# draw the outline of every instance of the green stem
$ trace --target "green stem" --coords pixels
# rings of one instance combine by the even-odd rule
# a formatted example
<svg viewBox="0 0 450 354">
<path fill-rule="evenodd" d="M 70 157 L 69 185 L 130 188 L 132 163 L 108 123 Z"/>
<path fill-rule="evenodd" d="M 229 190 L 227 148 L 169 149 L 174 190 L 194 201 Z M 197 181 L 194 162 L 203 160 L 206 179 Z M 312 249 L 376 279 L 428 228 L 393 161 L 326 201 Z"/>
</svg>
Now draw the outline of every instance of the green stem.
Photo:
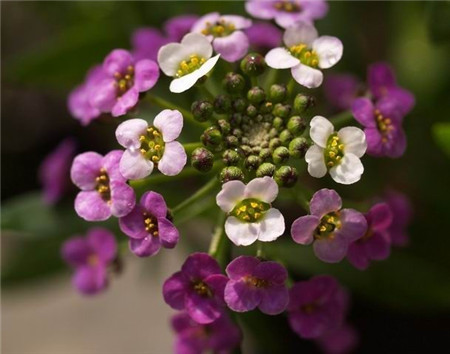
<svg viewBox="0 0 450 354">
<path fill-rule="evenodd" d="M 334 116 L 329 119 L 333 124 L 336 127 L 340 127 L 347 123 L 348 123 L 353 119 L 353 115 L 351 111 L 344 111 Z"/>
<path fill-rule="evenodd" d="M 224 225 L 226 214 L 220 211 L 219 215 L 210 244 L 209 250 L 208 252 L 212 257 L 216 258 L 220 255 L 222 248 L 225 233 L 224 232 Z"/>
<path fill-rule="evenodd" d="M 263 249 L 263 242 L 259 241 L 257 241 L 257 248 L 256 257 L 261 258 L 265 258 L 264 250 Z"/>
<path fill-rule="evenodd" d="M 211 192 L 215 187 L 218 182 L 218 180 L 215 175 L 211 180 L 198 190 L 192 195 L 188 198 L 179 204 L 171 210 L 174 215 L 175 215 L 183 210 L 202 198 Z"/>
<path fill-rule="evenodd" d="M 256 76 L 251 76 L 250 79 L 251 79 L 251 83 L 252 87 L 258 86 L 258 80 Z"/>
<path fill-rule="evenodd" d="M 309 199 L 311 198 L 308 198 L 307 193 L 304 189 L 299 186 L 296 187 L 298 188 L 292 188 L 291 190 L 295 199 L 306 212 L 309 212 Z"/>
<path fill-rule="evenodd" d="M 267 90 L 269 90 L 272 85 L 275 84 L 276 81 L 278 76 L 279 70 L 271 68 L 268 72 L 264 79 L 264 88 Z"/>
<path fill-rule="evenodd" d="M 190 143 L 187 143 L 183 144 L 183 146 L 185 150 L 187 155 L 190 156 L 195 149 L 199 147 L 203 146 L 203 144 L 199 142 L 194 142 Z"/>
<path fill-rule="evenodd" d="M 288 93 L 291 97 L 292 96 L 296 83 L 296 81 L 292 78 L 291 78 L 288 83 L 287 86 Z"/>
<path fill-rule="evenodd" d="M 191 112 L 173 103 L 168 101 L 161 97 L 153 95 L 149 95 L 147 96 L 149 100 L 149 101 L 163 108 L 171 109 L 173 110 L 177 110 L 182 114 L 185 119 L 193 123 L 198 125 L 202 125 L 203 124 L 195 120 Z"/>
<path fill-rule="evenodd" d="M 168 176 L 161 174 L 155 174 L 148 177 L 144 179 L 136 180 L 131 180 L 129 183 L 131 187 L 136 188 L 141 188 L 146 187 L 150 185 L 156 185 L 167 182 L 173 181 L 184 178 L 199 174 L 198 170 L 192 167 L 185 167 L 182 172 L 175 176 Z"/>
</svg>

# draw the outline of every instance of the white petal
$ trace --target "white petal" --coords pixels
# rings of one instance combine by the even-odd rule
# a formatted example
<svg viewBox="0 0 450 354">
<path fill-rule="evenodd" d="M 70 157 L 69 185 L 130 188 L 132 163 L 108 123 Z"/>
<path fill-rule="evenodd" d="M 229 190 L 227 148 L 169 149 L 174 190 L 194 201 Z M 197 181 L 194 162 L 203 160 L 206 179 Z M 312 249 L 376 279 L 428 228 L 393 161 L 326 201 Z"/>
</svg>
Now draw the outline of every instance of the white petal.
<svg viewBox="0 0 450 354">
<path fill-rule="evenodd" d="M 320 116 L 315 116 L 310 123 L 310 136 L 314 143 L 322 148 L 326 148 L 326 145 L 329 137 L 334 131 L 334 126 L 329 120 L 324 117 Z"/>
<path fill-rule="evenodd" d="M 213 49 L 210 42 L 207 37 L 201 34 L 195 33 L 189 33 L 184 36 L 181 43 L 184 47 L 189 49 L 190 54 L 195 54 L 206 59 L 210 58 L 213 52 Z"/>
<path fill-rule="evenodd" d="M 139 148 L 141 144 L 138 138 L 145 133 L 147 128 L 148 128 L 148 124 L 145 120 L 136 118 L 137 119 L 133 119 L 127 120 L 120 124 L 117 128 L 115 133 L 117 140 L 119 144 L 126 148 L 137 149 Z"/>
<path fill-rule="evenodd" d="M 327 172 L 327 170 L 324 158 L 324 149 L 323 149 L 316 145 L 312 145 L 307 151 L 305 155 L 305 160 L 308 164 L 308 171 L 310 175 L 316 178 L 320 178 L 324 176 Z"/>
<path fill-rule="evenodd" d="M 313 41 L 312 49 L 317 52 L 319 59 L 319 67 L 323 69 L 327 69 L 333 66 L 342 58 L 343 52 L 343 44 L 338 38 L 330 36 L 322 36 Z"/>
<path fill-rule="evenodd" d="M 285 230 L 285 224 L 284 217 L 278 209 L 271 208 L 267 212 L 264 219 L 261 223 L 260 233 L 257 239 L 264 242 L 269 242 L 275 240 L 283 234 Z"/>
<path fill-rule="evenodd" d="M 231 212 L 238 202 L 244 199 L 245 187 L 246 187 L 244 183 L 240 181 L 230 181 L 223 184 L 221 190 L 216 197 L 216 202 L 219 207 L 225 212 Z"/>
<path fill-rule="evenodd" d="M 303 22 L 288 28 L 285 32 L 283 38 L 284 43 L 289 47 L 300 44 L 307 44 L 309 47 L 318 36 L 318 32 L 313 25 L 305 22 Z"/>
<path fill-rule="evenodd" d="M 351 153 L 355 155 L 359 158 L 363 156 L 366 151 L 367 147 L 366 137 L 364 132 L 360 129 L 356 127 L 345 127 L 341 129 L 337 133 L 344 146 L 344 153 Z"/>
<path fill-rule="evenodd" d="M 173 176 L 179 174 L 182 170 L 186 164 L 187 160 L 187 156 L 185 151 L 183 145 L 176 141 L 172 141 L 165 144 L 164 152 L 162 157 L 158 164 L 158 169 L 165 175 L 169 176 Z"/>
<path fill-rule="evenodd" d="M 265 176 L 261 178 L 256 178 L 252 180 L 246 185 L 245 190 L 245 198 L 253 198 L 258 199 L 264 202 L 269 203 L 273 202 L 276 198 L 278 194 L 279 189 L 277 184 L 272 177 Z"/>
<path fill-rule="evenodd" d="M 347 152 L 342 159 L 340 164 L 330 169 L 330 174 L 334 181 L 338 183 L 345 184 L 352 184 L 360 180 L 361 176 L 364 172 L 364 168 L 359 158 L 353 154 Z"/>
<path fill-rule="evenodd" d="M 153 170 L 154 164 L 142 155 L 139 150 L 131 151 L 126 149 L 120 161 L 119 168 L 120 172 L 125 178 L 130 179 L 140 179 L 145 177 L 151 174 Z"/>
<path fill-rule="evenodd" d="M 255 242 L 258 238 L 259 233 L 260 229 L 260 224 L 254 223 L 246 223 L 242 222 L 235 217 L 231 216 L 226 219 L 225 225 L 225 231 L 230 240 L 237 246 L 246 246 L 250 245 Z"/>
<path fill-rule="evenodd" d="M 179 43 L 170 43 L 163 46 L 159 49 L 157 58 L 159 66 L 165 75 L 174 77 L 176 73 L 179 68 L 181 61 L 188 59 L 190 54 L 189 48 L 186 47 Z"/>
<path fill-rule="evenodd" d="M 323 75 L 321 71 L 308 66 L 306 65 L 300 64 L 291 68 L 291 73 L 296 82 L 300 83 L 299 84 L 308 88 L 315 88 L 319 87 L 322 83 L 323 79 Z"/>
<path fill-rule="evenodd" d="M 183 127 L 183 117 L 181 113 L 177 110 L 173 110 L 165 109 L 158 114 L 153 121 L 153 125 L 162 133 L 163 141 L 168 142 L 175 140 L 180 134 Z"/>
<path fill-rule="evenodd" d="M 217 12 L 212 12 L 214 13 L 209 13 L 203 16 L 197 20 L 194 24 L 191 29 L 191 32 L 201 33 L 206 27 L 207 29 L 207 24 L 208 22 L 212 24 L 218 21 L 221 15 Z"/>
<path fill-rule="evenodd" d="M 284 69 L 291 68 L 299 64 L 301 62 L 289 53 L 289 51 L 284 48 L 280 47 L 279 48 L 275 48 L 271 50 L 266 54 L 265 59 L 268 66 L 277 69 Z"/>
<path fill-rule="evenodd" d="M 236 30 L 246 29 L 247 28 L 251 27 L 252 23 L 252 20 L 246 18 L 241 16 L 235 15 L 225 15 L 221 16 L 221 20 L 223 20 L 227 23 L 229 23 L 233 24 Z"/>
</svg>

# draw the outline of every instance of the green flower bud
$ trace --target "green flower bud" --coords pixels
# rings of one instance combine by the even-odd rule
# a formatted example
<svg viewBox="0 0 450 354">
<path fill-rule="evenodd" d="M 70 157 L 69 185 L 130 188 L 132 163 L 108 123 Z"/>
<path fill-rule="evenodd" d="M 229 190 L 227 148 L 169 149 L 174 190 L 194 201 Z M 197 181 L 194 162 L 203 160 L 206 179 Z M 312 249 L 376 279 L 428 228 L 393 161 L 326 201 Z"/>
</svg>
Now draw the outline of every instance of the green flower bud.
<svg viewBox="0 0 450 354">
<path fill-rule="evenodd" d="M 222 134 L 226 135 L 230 132 L 231 126 L 230 128 L 230 123 L 224 119 L 221 119 L 217 121 L 217 123 L 219 127 Z"/>
<path fill-rule="evenodd" d="M 241 182 L 244 178 L 244 175 L 241 169 L 235 166 L 229 166 L 222 169 L 219 176 L 221 183 L 225 183 L 232 180 L 241 180 Z"/>
<path fill-rule="evenodd" d="M 289 120 L 287 124 L 287 127 L 290 132 L 295 135 L 299 135 L 303 133 L 306 128 L 306 120 L 299 116 L 292 116 Z"/>
<path fill-rule="evenodd" d="M 269 96 L 270 100 L 274 103 L 279 103 L 285 100 L 287 96 L 287 91 L 286 86 L 277 84 L 275 84 L 270 87 L 269 92 Z"/>
<path fill-rule="evenodd" d="M 294 139 L 289 143 L 289 151 L 291 156 L 295 158 L 303 158 L 305 155 L 309 147 L 309 144 L 306 138 L 302 137 L 298 137 Z"/>
<path fill-rule="evenodd" d="M 255 86 L 250 89 L 247 94 L 247 98 L 250 102 L 254 104 L 258 104 L 264 101 L 266 96 L 264 90 L 261 88 L 257 86 Z"/>
<path fill-rule="evenodd" d="M 230 118 L 230 124 L 235 125 L 240 125 L 242 121 L 242 114 L 240 113 L 233 113 Z"/>
<path fill-rule="evenodd" d="M 225 165 L 229 166 L 236 165 L 238 164 L 240 160 L 240 156 L 238 152 L 234 150 L 230 149 L 226 149 L 228 150 L 225 150 L 222 156 L 223 161 Z"/>
<path fill-rule="evenodd" d="M 195 119 L 200 122 L 204 122 L 208 120 L 212 116 L 213 112 L 213 106 L 209 101 L 203 100 L 198 100 L 200 101 L 195 101 L 191 106 L 191 111 Z"/>
<path fill-rule="evenodd" d="M 308 96 L 301 94 L 299 94 L 295 97 L 294 102 L 294 111 L 300 114 L 304 112 L 311 107 L 313 107 L 315 104 L 313 97 Z"/>
<path fill-rule="evenodd" d="M 194 150 L 191 155 L 191 163 L 193 167 L 202 172 L 208 172 L 213 167 L 214 159 L 214 154 L 207 149 L 202 147 L 199 147 Z"/>
<path fill-rule="evenodd" d="M 260 113 L 265 115 L 270 113 L 272 112 L 273 108 L 273 103 L 269 101 L 262 103 L 261 106 L 259 108 Z M 271 113 L 270 115 L 270 117 L 272 117 Z"/>
<path fill-rule="evenodd" d="M 291 106 L 289 105 L 284 105 L 280 103 L 277 103 L 274 107 L 274 108 L 272 112 L 274 116 L 278 116 L 282 118 L 286 118 L 290 115 L 291 111 Z"/>
<path fill-rule="evenodd" d="M 270 157 L 271 157 L 272 153 L 270 149 L 268 148 L 262 148 L 260 152 L 259 151 L 259 156 L 260 156 L 262 160 L 266 160 L 267 159 Z"/>
<path fill-rule="evenodd" d="M 256 172 L 256 176 L 259 177 L 263 177 L 265 176 L 272 177 L 275 171 L 276 167 L 271 163 L 262 163 L 258 168 Z"/>
<path fill-rule="evenodd" d="M 261 163 L 261 159 L 259 156 L 253 155 L 251 155 L 247 157 L 244 162 L 244 166 L 249 170 L 256 170 L 259 166 Z"/>
<path fill-rule="evenodd" d="M 277 129 L 277 130 L 282 128 L 284 124 L 284 123 L 283 119 L 279 117 L 275 117 L 273 120 L 273 124 L 272 122 L 273 127 Z"/>
<path fill-rule="evenodd" d="M 229 135 L 225 137 L 225 144 L 228 148 L 232 148 L 240 146 L 239 145 L 239 139 L 235 136 L 233 135 Z"/>
<path fill-rule="evenodd" d="M 213 150 L 218 150 L 222 142 L 222 135 L 220 131 L 217 127 L 213 126 L 208 128 L 207 128 L 201 136 L 201 140 L 203 144 L 207 147 L 211 147 L 215 149 Z"/>
<path fill-rule="evenodd" d="M 245 156 L 249 156 L 252 152 L 252 148 L 247 145 L 241 145 L 240 148 L 242 152 L 244 155 Z"/>
<path fill-rule="evenodd" d="M 231 109 L 231 100 L 229 96 L 227 95 L 221 94 L 216 97 L 214 101 L 214 108 L 215 112 L 219 114 L 230 113 Z"/>
<path fill-rule="evenodd" d="M 244 89 L 245 85 L 245 81 L 244 77 L 239 74 L 232 72 L 228 72 L 230 73 L 227 73 L 223 81 L 223 87 L 224 85 L 226 91 L 231 94 L 234 93 L 238 93 L 242 91 Z"/>
<path fill-rule="evenodd" d="M 294 167 L 288 166 L 282 166 L 276 171 L 274 175 L 274 179 L 278 184 L 279 185 L 283 187 L 293 187 L 297 181 L 298 177 L 298 173 L 296 169 Z"/>
<path fill-rule="evenodd" d="M 252 118 L 253 117 L 254 117 L 258 114 L 258 110 L 255 106 L 250 104 L 251 105 L 248 105 L 246 112 L 247 115 Z"/>
<path fill-rule="evenodd" d="M 244 112 L 247 107 L 247 103 L 245 99 L 243 98 L 236 98 L 232 103 L 232 105 L 233 109 L 237 112 Z"/>
<path fill-rule="evenodd" d="M 238 138 L 242 137 L 242 133 L 243 134 L 241 129 L 237 128 L 234 128 L 232 132 L 232 134 Z"/>
<path fill-rule="evenodd" d="M 272 151 L 276 148 L 282 145 L 281 140 L 278 138 L 272 138 L 269 143 L 269 147 Z"/>
<path fill-rule="evenodd" d="M 240 64 L 240 67 L 243 73 L 249 76 L 256 76 L 261 75 L 264 71 L 266 66 L 265 61 L 263 56 L 257 53 L 251 53 L 246 56 L 243 59 Z"/>
<path fill-rule="evenodd" d="M 290 156 L 289 149 L 284 146 L 278 146 L 274 151 L 272 155 L 272 158 L 275 163 L 278 164 L 282 163 L 288 160 Z"/>
<path fill-rule="evenodd" d="M 285 129 L 280 133 L 279 138 L 284 145 L 290 144 L 288 143 L 293 139 L 293 135 L 292 134 L 289 130 Z"/>
</svg>

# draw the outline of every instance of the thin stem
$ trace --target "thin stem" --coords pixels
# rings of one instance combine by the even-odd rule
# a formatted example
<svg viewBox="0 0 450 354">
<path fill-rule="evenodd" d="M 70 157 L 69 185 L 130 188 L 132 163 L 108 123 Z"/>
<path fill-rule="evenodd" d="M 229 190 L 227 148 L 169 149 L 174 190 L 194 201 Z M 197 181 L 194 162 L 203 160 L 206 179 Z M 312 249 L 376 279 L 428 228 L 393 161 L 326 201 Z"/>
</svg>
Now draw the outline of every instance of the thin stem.
<svg viewBox="0 0 450 354">
<path fill-rule="evenodd" d="M 259 241 L 257 243 L 257 248 L 256 257 L 261 258 L 265 258 L 265 256 L 263 248 L 263 242 Z"/>
<path fill-rule="evenodd" d="M 219 215 L 213 235 L 211 241 L 208 253 L 213 257 L 216 258 L 218 257 L 221 251 L 222 246 L 224 239 L 225 232 L 224 231 L 224 223 L 226 215 L 225 213 L 221 212 L 220 211 Z"/>
<path fill-rule="evenodd" d="M 330 121 L 332 122 L 335 127 L 339 127 L 349 122 L 353 119 L 353 115 L 351 111 L 344 111 L 332 117 L 330 117 Z"/>
<path fill-rule="evenodd" d="M 135 188 L 139 188 L 146 187 L 150 185 L 155 185 L 176 180 L 181 179 L 195 175 L 199 174 L 198 170 L 192 167 L 185 167 L 182 172 L 175 176 L 167 176 L 163 174 L 158 174 L 152 175 L 144 179 L 136 180 L 131 180 L 129 183 L 131 187 Z"/>
<path fill-rule="evenodd" d="M 205 196 L 211 192 L 215 187 L 218 182 L 218 180 L 215 175 L 211 180 L 198 190 L 195 193 L 172 209 L 172 213 L 175 215 L 191 205 Z"/>
<path fill-rule="evenodd" d="M 292 78 L 291 78 L 288 83 L 287 86 L 288 93 L 291 97 L 292 96 L 296 83 L 296 81 Z"/>
<path fill-rule="evenodd" d="M 148 97 L 149 101 L 163 108 L 171 109 L 173 110 L 177 110 L 182 114 L 185 119 L 197 125 L 203 125 L 203 124 L 195 120 L 191 112 L 173 103 L 168 101 L 161 97 L 153 95 L 149 95 L 145 97 Z"/>
<path fill-rule="evenodd" d="M 303 209 L 307 212 L 309 212 L 309 199 L 306 195 L 305 191 L 299 186 L 296 188 L 292 188 L 291 190 L 293 195 L 295 199 Z"/>
<path fill-rule="evenodd" d="M 267 90 L 269 90 L 272 85 L 275 84 L 276 81 L 278 76 L 279 70 L 271 68 L 264 78 L 264 88 Z"/>
</svg>

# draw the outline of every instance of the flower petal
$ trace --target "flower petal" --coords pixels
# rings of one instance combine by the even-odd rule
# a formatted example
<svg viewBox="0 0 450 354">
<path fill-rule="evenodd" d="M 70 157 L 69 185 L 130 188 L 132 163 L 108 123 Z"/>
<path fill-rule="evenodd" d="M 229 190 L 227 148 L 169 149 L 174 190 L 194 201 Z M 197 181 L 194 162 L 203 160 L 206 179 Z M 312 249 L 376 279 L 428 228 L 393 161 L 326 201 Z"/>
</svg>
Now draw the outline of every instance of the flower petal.
<svg viewBox="0 0 450 354">
<path fill-rule="evenodd" d="M 197 252 L 190 255 L 186 260 L 182 266 L 182 271 L 189 280 L 202 280 L 211 275 L 216 274 L 220 274 L 221 270 L 219 265 L 215 259 L 208 254 L 204 253 Z"/>
<path fill-rule="evenodd" d="M 329 120 L 324 117 L 320 116 L 314 116 L 310 123 L 311 130 L 310 128 L 310 136 L 313 141 L 317 145 L 322 148 L 326 148 L 328 139 L 330 135 L 334 133 L 334 126 Z"/>
<path fill-rule="evenodd" d="M 286 308 L 288 304 L 289 300 L 289 296 L 288 289 L 283 285 L 281 286 L 275 286 L 264 289 L 264 291 L 261 291 L 261 299 L 260 303 L 258 307 L 263 313 L 270 315 L 277 315 L 283 312 Z"/>
<path fill-rule="evenodd" d="M 244 277 L 252 274 L 254 270 L 261 262 L 258 258 L 250 256 L 239 256 L 230 262 L 226 268 L 226 272 L 228 276 L 231 280 L 238 280 Z"/>
<path fill-rule="evenodd" d="M 213 322 L 221 316 L 223 312 L 222 306 L 216 303 L 213 298 L 204 297 L 194 292 L 192 292 L 185 295 L 185 308 L 187 312 L 194 321 L 201 324 L 208 324 Z"/>
<path fill-rule="evenodd" d="M 62 259 L 73 267 L 79 267 L 86 264 L 88 258 L 91 253 L 91 250 L 87 241 L 84 237 L 80 236 L 76 236 L 78 237 L 73 237 L 64 242 L 61 251 Z"/>
<path fill-rule="evenodd" d="M 164 73 L 166 75 L 172 77 L 176 75 L 178 69 L 181 62 L 189 57 L 190 52 L 188 48 L 179 43 L 170 43 L 161 47 L 158 52 L 157 59 L 160 68 Z"/>
<path fill-rule="evenodd" d="M 331 176 L 335 182 L 348 185 L 355 183 L 360 180 L 362 175 L 364 171 L 364 167 L 362 164 L 360 159 L 355 155 L 351 153 L 346 153 L 339 164 L 333 167 L 329 171 Z"/>
<path fill-rule="evenodd" d="M 110 182 L 111 200 L 111 214 L 117 217 L 121 217 L 127 215 L 134 207 L 136 202 L 135 197 L 134 189 L 125 182 L 117 181 Z"/>
<path fill-rule="evenodd" d="M 140 179 L 145 177 L 151 174 L 153 170 L 154 166 L 153 162 L 147 159 L 143 156 L 139 150 L 136 150 L 133 152 L 128 149 L 125 150 L 120 162 L 119 169 L 120 167 L 120 172 L 125 178 L 130 179 Z"/>
<path fill-rule="evenodd" d="M 90 91 L 89 103 L 93 107 L 103 112 L 110 112 L 116 103 L 117 101 L 117 92 L 116 81 L 111 78 L 105 78 L 95 85 L 95 90 L 93 87 Z"/>
<path fill-rule="evenodd" d="M 143 214 L 144 211 L 140 205 L 136 205 L 134 209 L 129 213 L 123 217 L 119 218 L 119 226 L 122 232 L 129 237 L 137 239 L 141 239 L 149 235 L 145 228 Z"/>
<path fill-rule="evenodd" d="M 367 147 L 366 137 L 364 132 L 360 129 L 356 127 L 344 127 L 337 132 L 338 136 L 344 145 L 344 154 L 351 153 L 358 157 L 362 157 L 366 151 Z"/>
<path fill-rule="evenodd" d="M 139 92 L 143 92 L 149 90 L 155 85 L 158 80 L 159 76 L 159 68 L 156 62 L 152 60 L 144 59 L 137 62 L 135 67 L 134 86 Z"/>
<path fill-rule="evenodd" d="M 77 270 L 72 280 L 72 284 L 77 290 L 86 295 L 92 295 L 100 292 L 106 288 L 108 284 L 107 277 L 106 269 L 102 266 L 94 267 L 82 267 Z"/>
<path fill-rule="evenodd" d="M 91 249 L 95 251 L 102 262 L 108 263 L 113 261 L 117 254 L 117 243 L 115 238 L 113 234 L 109 230 L 102 228 L 97 228 L 90 229 L 86 237 Z"/>
<path fill-rule="evenodd" d="M 284 218 L 281 212 L 277 209 L 271 207 L 266 213 L 263 220 L 260 223 L 260 229 L 258 237 L 258 241 L 270 242 L 275 240 L 283 234 L 285 230 L 285 223 Z"/>
<path fill-rule="evenodd" d="M 150 191 L 143 194 L 140 200 L 140 205 L 154 216 L 157 218 L 165 218 L 167 215 L 167 206 L 165 201 L 162 195 L 152 191 Z"/>
<path fill-rule="evenodd" d="M 294 241 L 299 244 L 308 245 L 312 243 L 314 239 L 313 234 L 320 222 L 320 220 L 317 216 L 313 215 L 306 215 L 298 218 L 294 221 L 291 227 L 291 235 Z"/>
<path fill-rule="evenodd" d="M 158 164 L 159 171 L 165 175 L 169 176 L 173 176 L 179 174 L 182 170 L 186 164 L 187 160 L 187 156 L 185 151 L 183 145 L 177 141 L 172 141 L 165 144 L 164 154 Z"/>
<path fill-rule="evenodd" d="M 203 35 L 196 33 L 189 33 L 184 36 L 181 42 L 182 45 L 190 50 L 190 54 L 195 54 L 208 60 L 211 56 L 213 51 L 209 40 Z"/>
<path fill-rule="evenodd" d="M 245 187 L 245 198 L 253 198 L 258 199 L 266 203 L 272 203 L 276 198 L 278 194 L 279 189 L 277 184 L 273 178 L 266 176 L 265 177 L 252 179 Z"/>
<path fill-rule="evenodd" d="M 300 61 L 289 53 L 289 51 L 284 48 L 280 47 L 279 48 L 275 48 L 271 50 L 266 54 L 265 59 L 268 66 L 277 69 L 285 69 L 294 67 L 300 64 Z"/>
<path fill-rule="evenodd" d="M 238 30 L 249 28 L 252 24 L 252 20 L 249 19 L 242 16 L 234 15 L 224 15 L 220 17 L 223 20 L 227 23 L 229 23 L 233 24 L 235 29 Z"/>
<path fill-rule="evenodd" d="M 382 141 L 382 136 L 377 128 L 366 128 L 364 131 L 366 136 L 367 146 L 367 154 L 371 155 L 372 156 L 383 156 L 383 152 L 384 148 Z"/>
<path fill-rule="evenodd" d="M 371 100 L 367 98 L 358 98 L 354 100 L 351 108 L 355 119 L 361 124 L 366 127 L 376 128 L 376 123 L 374 113 L 374 108 L 373 104 Z"/>
<path fill-rule="evenodd" d="M 231 212 L 238 202 L 245 198 L 244 194 L 245 192 L 246 186 L 242 181 L 233 180 L 235 181 L 230 181 L 223 184 L 221 190 L 216 197 L 216 202 L 219 207 L 225 212 Z"/>
<path fill-rule="evenodd" d="M 127 69 L 130 66 L 134 64 L 132 55 L 127 51 L 123 49 L 115 49 L 106 57 L 103 63 L 103 68 L 105 72 L 112 76 L 117 73 L 123 74 Z"/>
<path fill-rule="evenodd" d="M 353 209 L 342 209 L 340 213 L 341 227 L 336 233 L 339 237 L 339 238 L 344 239 L 348 242 L 352 242 L 359 239 L 366 233 L 368 225 L 366 219 L 363 214 Z"/>
<path fill-rule="evenodd" d="M 164 282 L 163 287 L 162 294 L 163 292 L 164 301 L 172 308 L 178 310 L 184 310 L 184 299 L 186 290 L 189 285 L 188 282 L 181 272 L 176 272 L 169 278 Z"/>
<path fill-rule="evenodd" d="M 157 129 L 161 131 L 164 142 L 169 142 L 175 140 L 180 134 L 183 127 L 183 117 L 181 113 L 177 110 L 165 109 L 158 114 L 154 119 L 153 124 Z"/>
<path fill-rule="evenodd" d="M 87 152 L 78 155 L 74 158 L 71 169 L 71 179 L 74 184 L 82 190 L 93 190 L 97 183 L 95 178 L 99 176 L 102 165 L 103 156 L 95 152 Z"/>
<path fill-rule="evenodd" d="M 223 59 L 229 62 L 234 62 L 243 58 L 247 54 L 249 46 L 249 41 L 247 36 L 244 32 L 240 31 L 236 31 L 228 36 L 224 37 L 218 37 L 214 39 L 213 43 L 213 47 L 216 52 L 220 54 Z"/>
<path fill-rule="evenodd" d="M 225 288 L 225 293 L 224 299 L 230 309 L 237 312 L 245 312 L 250 311 L 254 309 L 259 305 L 261 298 L 260 291 L 255 287 L 249 285 L 243 281 L 236 281 L 230 280 L 227 284 Z"/>
<path fill-rule="evenodd" d="M 302 22 L 298 24 L 288 28 L 285 32 L 283 38 L 284 43 L 289 47 L 301 44 L 305 44 L 309 46 L 315 41 L 318 36 L 318 32 L 312 24 L 306 22 Z"/>
<path fill-rule="evenodd" d="M 225 225 L 225 231 L 228 237 L 235 245 L 240 246 L 247 246 L 255 242 L 258 238 L 261 225 L 257 224 L 248 223 L 244 223 L 239 220 L 233 216 L 227 218 Z"/>
<path fill-rule="evenodd" d="M 335 263 L 339 262 L 346 256 L 348 247 L 348 243 L 341 239 L 336 238 L 334 239 L 325 238 L 320 240 L 316 240 L 313 245 L 314 252 L 319 259 L 325 262 L 330 263 Z"/>
<path fill-rule="evenodd" d="M 178 242 L 179 238 L 179 233 L 177 229 L 173 224 L 172 222 L 165 218 L 159 218 L 158 221 L 159 237 L 163 246 L 170 249 L 175 247 Z"/>
<path fill-rule="evenodd" d="M 291 68 L 291 73 L 296 82 L 305 87 L 310 88 L 315 88 L 319 87 L 322 83 L 323 79 L 323 75 L 321 71 L 308 66 L 306 65 L 300 64 Z"/>
<path fill-rule="evenodd" d="M 313 196 L 310 202 L 310 210 L 311 214 L 316 216 L 320 219 L 325 215 L 331 212 L 339 211 L 342 207 L 342 200 L 338 193 L 334 190 L 325 188 L 316 192 Z"/>
<path fill-rule="evenodd" d="M 152 256 L 158 253 L 160 249 L 161 245 L 160 241 L 158 237 L 150 236 L 150 235 L 140 239 L 134 239 L 136 238 L 129 239 L 129 247 L 132 253 L 139 257 L 145 257 Z"/>
<path fill-rule="evenodd" d="M 343 44 L 338 38 L 330 36 L 321 36 L 315 40 L 312 44 L 312 48 L 317 54 L 319 58 L 319 67 L 322 69 L 326 69 L 331 67 L 335 65 L 342 58 L 343 52 Z"/>
<path fill-rule="evenodd" d="M 102 165 L 108 175 L 110 181 L 114 181 L 125 182 L 126 180 L 122 175 L 119 170 L 119 166 L 121 158 L 123 154 L 123 150 L 112 150 L 103 157 L 102 161 Z"/>
<path fill-rule="evenodd" d="M 393 220 L 393 215 L 391 209 L 387 203 L 378 203 L 371 207 L 366 217 L 371 228 L 378 231 L 382 231 L 388 229 L 391 224 Z"/>
<path fill-rule="evenodd" d="M 208 24 L 213 24 L 217 22 L 220 18 L 220 13 L 218 12 L 213 12 L 205 15 L 198 19 L 194 24 L 191 29 L 191 32 L 200 33 L 208 27 Z"/>
<path fill-rule="evenodd" d="M 111 109 L 111 113 L 113 117 L 116 117 L 124 115 L 138 103 L 139 98 L 139 94 L 138 90 L 134 87 L 132 87 L 125 93 L 121 96 L 117 97 L 117 100 L 115 104 Z"/>
<path fill-rule="evenodd" d="M 284 285 L 288 275 L 286 268 L 281 265 L 280 263 L 272 261 L 263 261 L 258 264 L 253 273 L 253 276 L 259 279 L 263 279 L 269 281 L 273 286 L 278 285 Z"/>
<path fill-rule="evenodd" d="M 145 134 L 148 127 L 148 122 L 142 119 L 136 118 L 134 119 L 130 119 L 125 121 L 118 126 L 115 133 L 118 143 L 124 147 L 134 149 L 139 149 L 141 142 L 139 141 L 139 137 L 144 134 Z"/>
<path fill-rule="evenodd" d="M 75 200 L 75 210 L 80 217 L 88 221 L 102 221 L 108 219 L 111 215 L 111 210 L 107 203 L 103 200 L 101 196 L 98 192 L 94 190 L 95 191 L 81 191 L 77 196 Z"/>
<path fill-rule="evenodd" d="M 324 149 L 316 145 L 312 145 L 307 151 L 305 155 L 305 160 L 308 164 L 308 172 L 312 177 L 319 178 L 323 177 L 327 173 L 327 169 L 324 158 Z"/>
</svg>

